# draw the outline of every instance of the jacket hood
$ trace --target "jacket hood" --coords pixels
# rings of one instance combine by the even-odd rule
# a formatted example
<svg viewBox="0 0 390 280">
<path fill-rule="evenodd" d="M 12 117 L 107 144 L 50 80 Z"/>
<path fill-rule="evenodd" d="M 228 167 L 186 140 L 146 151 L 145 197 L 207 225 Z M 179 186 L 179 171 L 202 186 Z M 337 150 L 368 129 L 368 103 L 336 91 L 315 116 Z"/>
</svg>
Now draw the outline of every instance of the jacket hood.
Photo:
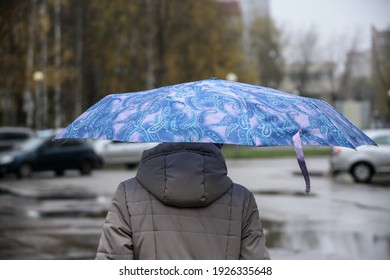
<svg viewBox="0 0 390 280">
<path fill-rule="evenodd" d="M 226 162 L 220 150 L 216 145 L 207 143 L 163 143 L 151 149 L 144 151 L 141 160 L 137 173 L 136 178 L 149 192 L 163 203 L 169 205 L 180 207 L 198 207 L 207 206 L 225 193 L 232 186 L 232 181 L 227 175 Z"/>
</svg>

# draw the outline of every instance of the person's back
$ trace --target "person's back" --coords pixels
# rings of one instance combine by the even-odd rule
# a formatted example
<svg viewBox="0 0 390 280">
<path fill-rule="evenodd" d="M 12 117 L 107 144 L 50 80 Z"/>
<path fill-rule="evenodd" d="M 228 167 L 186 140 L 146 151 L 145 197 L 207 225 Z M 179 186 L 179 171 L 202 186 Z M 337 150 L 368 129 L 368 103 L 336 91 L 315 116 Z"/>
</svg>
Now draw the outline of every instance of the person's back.
<svg viewBox="0 0 390 280">
<path fill-rule="evenodd" d="M 116 193 L 105 223 L 96 258 L 101 259 L 269 259 L 255 201 L 252 193 L 242 186 L 233 183 L 227 174 L 225 161 L 219 149 L 214 144 L 186 143 L 165 143 L 144 152 L 136 177 L 121 183 Z"/>
</svg>

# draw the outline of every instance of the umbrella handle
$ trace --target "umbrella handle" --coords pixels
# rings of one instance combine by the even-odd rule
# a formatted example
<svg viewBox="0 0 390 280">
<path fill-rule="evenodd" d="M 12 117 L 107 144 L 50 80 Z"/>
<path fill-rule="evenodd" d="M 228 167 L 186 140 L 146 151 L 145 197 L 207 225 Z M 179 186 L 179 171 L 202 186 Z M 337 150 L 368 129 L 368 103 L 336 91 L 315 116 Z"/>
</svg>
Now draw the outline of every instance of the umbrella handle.
<svg viewBox="0 0 390 280">
<path fill-rule="evenodd" d="M 306 164 L 303 151 L 300 134 L 301 134 L 301 131 L 298 131 L 292 138 L 295 151 L 297 160 L 301 170 L 301 172 L 305 180 L 306 186 L 306 193 L 307 195 L 310 191 L 310 178 Z"/>
</svg>

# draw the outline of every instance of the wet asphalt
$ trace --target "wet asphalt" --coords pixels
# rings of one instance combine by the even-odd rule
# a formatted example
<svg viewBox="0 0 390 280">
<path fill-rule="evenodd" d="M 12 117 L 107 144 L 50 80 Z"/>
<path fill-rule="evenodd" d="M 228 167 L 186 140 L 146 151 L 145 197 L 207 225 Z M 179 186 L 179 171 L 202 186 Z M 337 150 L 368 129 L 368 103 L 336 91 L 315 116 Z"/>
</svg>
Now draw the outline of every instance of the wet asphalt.
<svg viewBox="0 0 390 280">
<path fill-rule="evenodd" d="M 374 184 L 355 184 L 347 173 L 334 178 L 328 176 L 329 166 L 327 157 L 306 158 L 312 182 L 312 192 L 305 196 L 305 185 L 295 158 L 240 160 L 227 160 L 229 175 L 236 182 L 244 185 L 255 194 L 260 213 L 260 217 L 266 234 L 266 242 L 273 259 L 390 259 L 390 178 L 384 177 L 374 178 Z M 102 227 L 112 196 L 120 182 L 135 175 L 136 169 L 128 170 L 121 166 L 112 166 L 101 170 L 97 170 L 90 176 L 81 176 L 75 171 L 65 173 L 64 177 L 55 177 L 52 172 L 39 173 L 28 179 L 18 180 L 11 176 L 0 179 L 0 259 L 14 259 L 18 260 L 33 259 L 94 259 Z"/>
</svg>

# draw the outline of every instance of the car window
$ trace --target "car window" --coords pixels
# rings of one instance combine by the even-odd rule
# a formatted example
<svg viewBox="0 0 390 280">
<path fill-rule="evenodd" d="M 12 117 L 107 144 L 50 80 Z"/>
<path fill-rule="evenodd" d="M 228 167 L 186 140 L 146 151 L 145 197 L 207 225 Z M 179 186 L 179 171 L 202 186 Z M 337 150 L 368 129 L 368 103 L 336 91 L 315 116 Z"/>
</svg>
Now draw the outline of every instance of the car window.
<svg viewBox="0 0 390 280">
<path fill-rule="evenodd" d="M 375 139 L 374 141 L 379 145 L 390 145 L 390 136 L 380 136 L 376 138 Z"/>
<path fill-rule="evenodd" d="M 67 139 L 65 142 L 61 143 L 61 145 L 66 147 L 73 146 L 77 146 L 82 145 L 82 141 L 75 139 Z"/>
<path fill-rule="evenodd" d="M 44 148 L 54 148 L 59 146 L 59 143 L 56 141 L 47 140 L 44 145 Z"/>
<path fill-rule="evenodd" d="M 29 138 L 29 135 L 24 133 L 18 133 L 9 132 L 5 133 L 0 133 L 0 140 L 23 140 Z"/>
<path fill-rule="evenodd" d="M 67 139 L 64 141 L 54 141 L 50 140 L 45 143 L 45 147 L 48 148 L 63 148 L 67 147 L 78 146 L 82 144 L 83 143 L 79 140 L 75 139 Z"/>
<path fill-rule="evenodd" d="M 380 136 L 376 138 L 373 140 L 379 145 L 390 145 L 390 136 Z"/>
<path fill-rule="evenodd" d="M 30 151 L 35 149 L 41 145 L 44 141 L 44 140 L 37 138 L 32 138 L 30 139 L 20 143 L 17 145 L 17 149 L 19 149 L 25 151 Z"/>
</svg>

